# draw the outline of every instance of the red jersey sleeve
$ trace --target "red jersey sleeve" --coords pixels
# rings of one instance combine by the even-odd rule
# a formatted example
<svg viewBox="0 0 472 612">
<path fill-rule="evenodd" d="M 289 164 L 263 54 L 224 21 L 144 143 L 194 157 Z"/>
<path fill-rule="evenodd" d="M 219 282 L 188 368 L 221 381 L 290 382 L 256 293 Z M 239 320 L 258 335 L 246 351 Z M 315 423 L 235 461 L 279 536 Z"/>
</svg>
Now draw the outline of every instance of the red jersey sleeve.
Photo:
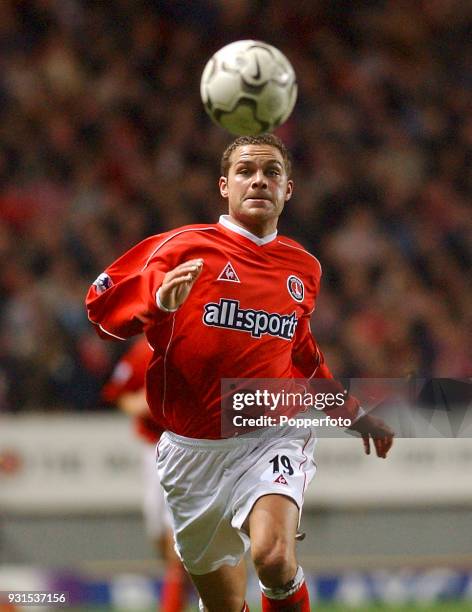
<svg viewBox="0 0 472 612">
<path fill-rule="evenodd" d="M 344 394 L 344 389 L 342 384 L 335 380 L 326 362 L 323 354 L 310 331 L 309 316 L 305 316 L 301 320 L 297 329 L 296 341 L 293 352 L 294 374 L 312 380 L 312 388 L 315 393 L 323 393 L 336 394 L 341 393 L 346 396 L 343 405 L 333 408 L 329 408 L 325 409 L 326 414 L 333 418 L 341 417 L 352 421 L 358 416 L 359 406 L 358 400 L 352 395 Z"/>
<path fill-rule="evenodd" d="M 95 324 L 96 330 L 102 337 L 123 340 L 146 330 L 151 318 L 165 320 L 169 315 L 159 309 L 156 302 L 156 293 L 161 284 L 166 273 L 172 266 L 166 259 L 165 254 L 155 255 L 158 245 L 165 240 L 165 235 L 150 237 L 137 245 L 117 260 L 102 273 L 91 286 L 86 297 L 86 304 L 90 321 Z"/>
<path fill-rule="evenodd" d="M 316 378 L 327 378 L 332 379 L 333 377 L 325 360 L 324 356 L 311 332 L 310 325 L 310 315 L 305 315 L 299 322 L 296 332 L 294 347 L 292 353 L 292 358 L 295 369 L 298 374 L 307 379 Z"/>
</svg>

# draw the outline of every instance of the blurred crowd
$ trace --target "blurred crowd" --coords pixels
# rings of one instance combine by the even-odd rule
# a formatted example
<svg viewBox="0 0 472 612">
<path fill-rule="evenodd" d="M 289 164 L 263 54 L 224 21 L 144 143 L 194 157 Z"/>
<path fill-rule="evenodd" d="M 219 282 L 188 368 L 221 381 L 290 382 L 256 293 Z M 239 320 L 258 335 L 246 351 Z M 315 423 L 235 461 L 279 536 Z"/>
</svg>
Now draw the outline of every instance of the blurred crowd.
<svg viewBox="0 0 472 612">
<path fill-rule="evenodd" d="M 183 224 L 214 222 L 225 208 L 217 192 L 219 156 L 232 137 L 209 121 L 199 99 L 199 79 L 209 55 L 225 44 L 243 38 L 256 38 L 276 45 L 293 61 L 299 84 L 299 98 L 291 119 L 277 131 L 292 151 L 295 162 L 295 194 L 284 214 L 281 230 L 303 243 L 320 259 L 323 269 L 322 288 L 312 327 L 333 371 L 340 376 L 363 377 L 467 377 L 471 376 L 472 114 L 472 3 L 462 0 L 375 0 L 353 1 L 218 0 L 3 0 L 0 4 L 0 402 L 0 411 L 49 410 L 87 410 L 96 408 L 102 383 L 125 346 L 99 340 L 86 317 L 83 302 L 88 286 L 113 259 L 146 236 Z"/>
</svg>

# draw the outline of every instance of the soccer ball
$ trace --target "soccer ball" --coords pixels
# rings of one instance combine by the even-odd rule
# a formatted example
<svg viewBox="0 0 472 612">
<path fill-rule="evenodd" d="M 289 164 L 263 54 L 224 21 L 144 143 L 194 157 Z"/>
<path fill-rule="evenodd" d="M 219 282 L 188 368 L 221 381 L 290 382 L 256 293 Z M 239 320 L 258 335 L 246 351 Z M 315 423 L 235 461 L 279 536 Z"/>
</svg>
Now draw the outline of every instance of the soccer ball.
<svg viewBox="0 0 472 612">
<path fill-rule="evenodd" d="M 270 132 L 287 120 L 293 109 L 297 96 L 297 87 L 295 73 L 288 59 L 275 47 L 263 42 L 251 40 L 242 40 L 230 44 L 222 48 L 213 55 L 206 65 L 202 74 L 200 88 L 202 101 L 207 112 L 213 121 L 233 134 L 242 135 L 254 135 L 264 132 Z"/>
</svg>

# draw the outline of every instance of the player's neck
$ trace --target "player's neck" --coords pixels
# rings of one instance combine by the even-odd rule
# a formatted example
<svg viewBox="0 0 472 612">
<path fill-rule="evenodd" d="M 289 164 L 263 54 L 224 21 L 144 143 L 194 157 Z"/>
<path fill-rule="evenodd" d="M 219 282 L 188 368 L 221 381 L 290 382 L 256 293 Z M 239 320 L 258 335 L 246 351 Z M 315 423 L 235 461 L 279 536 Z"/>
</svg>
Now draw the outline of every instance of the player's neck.
<svg viewBox="0 0 472 612">
<path fill-rule="evenodd" d="M 241 221 L 235 218 L 230 214 L 225 215 L 226 219 L 231 223 L 243 229 L 258 238 L 263 239 L 267 237 L 275 235 L 277 232 L 277 219 L 266 223 L 256 224 L 249 224 Z"/>
</svg>

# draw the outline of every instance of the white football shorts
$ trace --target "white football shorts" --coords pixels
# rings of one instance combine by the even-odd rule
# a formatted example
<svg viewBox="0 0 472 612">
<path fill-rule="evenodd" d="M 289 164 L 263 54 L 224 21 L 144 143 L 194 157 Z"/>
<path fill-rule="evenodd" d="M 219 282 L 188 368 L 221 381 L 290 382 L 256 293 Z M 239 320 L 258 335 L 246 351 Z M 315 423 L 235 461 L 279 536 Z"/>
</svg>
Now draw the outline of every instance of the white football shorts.
<svg viewBox="0 0 472 612">
<path fill-rule="evenodd" d="M 160 478 L 173 519 L 177 553 L 190 573 L 199 575 L 214 571 L 223 565 L 236 566 L 249 547 L 250 541 L 242 527 L 256 501 L 266 494 L 279 494 L 293 499 L 301 512 L 305 490 L 315 473 L 314 453 L 315 439 L 312 431 L 308 429 L 295 430 L 287 427 L 280 431 L 280 436 L 273 431 L 264 437 L 243 437 L 225 440 L 203 440 L 188 438 L 169 432 L 163 434 L 157 446 L 157 463 Z"/>
<path fill-rule="evenodd" d="M 165 500 L 164 491 L 161 485 L 156 467 L 156 448 L 154 444 L 148 443 L 144 443 L 142 456 L 143 462 L 144 485 L 143 508 L 143 514 L 146 532 L 150 539 L 156 540 L 163 536 L 166 531 L 172 528 L 172 521 L 170 513 Z"/>
</svg>

